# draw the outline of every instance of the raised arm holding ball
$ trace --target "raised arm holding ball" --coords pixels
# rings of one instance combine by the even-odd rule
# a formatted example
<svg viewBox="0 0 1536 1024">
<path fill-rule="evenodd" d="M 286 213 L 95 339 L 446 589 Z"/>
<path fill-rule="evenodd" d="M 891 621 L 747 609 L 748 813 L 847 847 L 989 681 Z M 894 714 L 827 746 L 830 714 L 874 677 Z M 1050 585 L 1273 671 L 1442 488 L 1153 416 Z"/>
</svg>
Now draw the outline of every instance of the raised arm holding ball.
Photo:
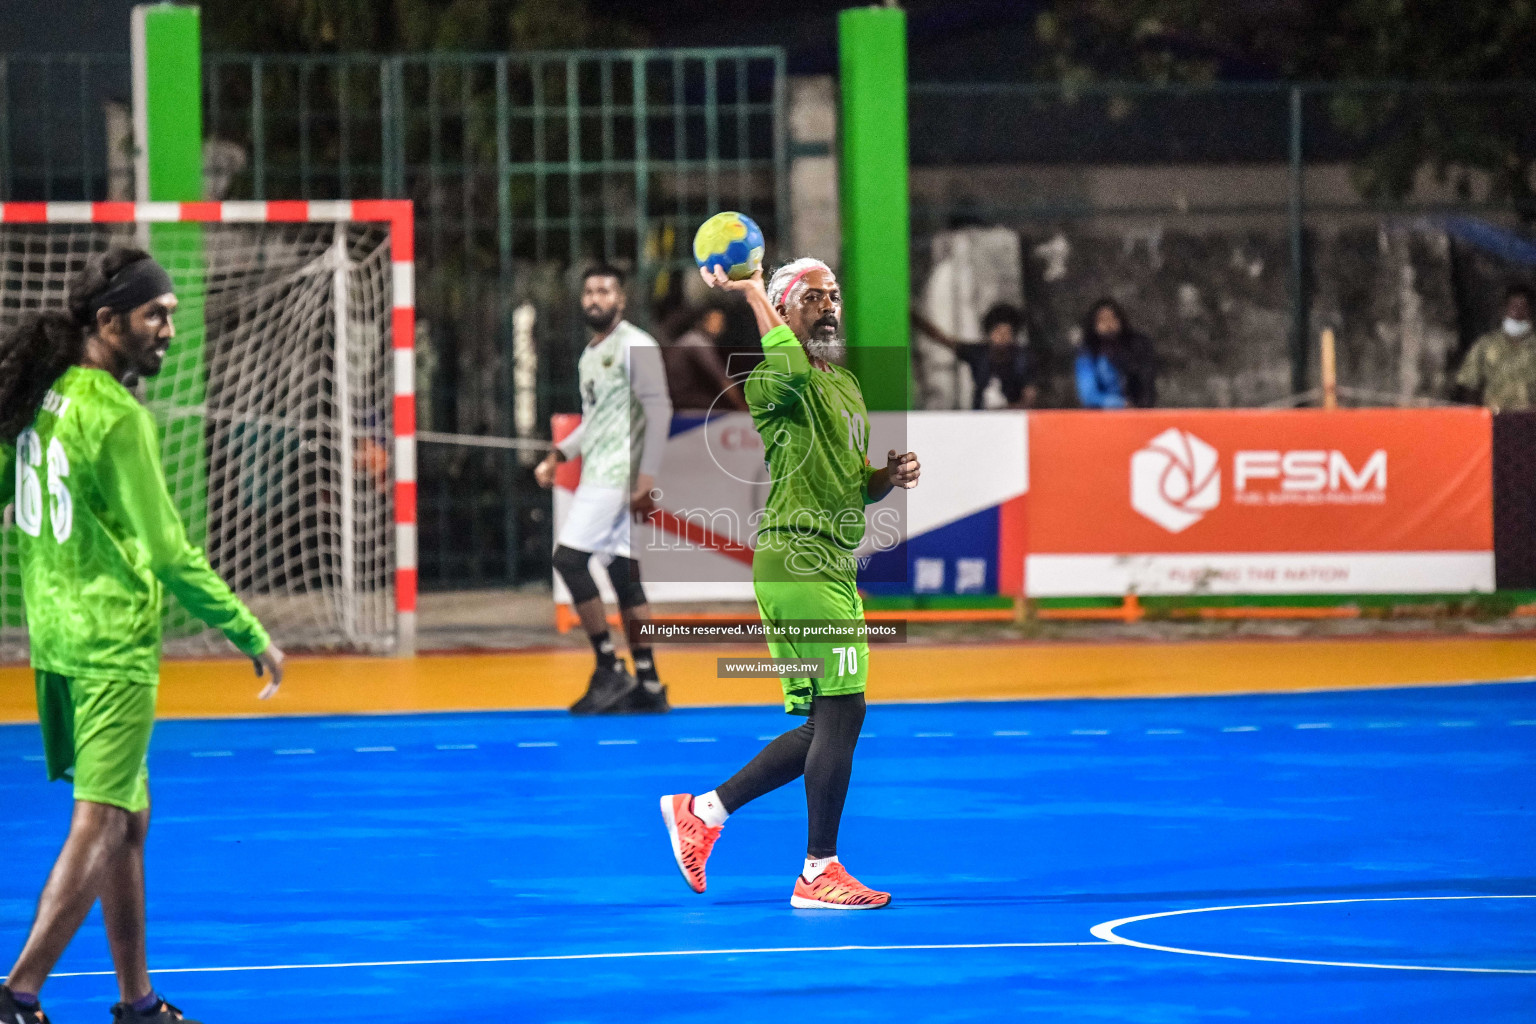
<svg viewBox="0 0 1536 1024">
<path fill-rule="evenodd" d="M 743 295 L 755 314 L 766 360 L 747 379 L 745 396 L 765 449 L 771 484 L 753 561 L 754 589 L 774 658 L 820 659 L 824 674 L 781 679 L 786 712 L 807 717 L 805 723 L 773 740 L 752 761 L 713 791 L 696 796 L 686 793 L 661 797 L 661 809 L 680 871 L 695 893 L 706 890 L 706 861 L 728 815 L 754 799 L 804 776 L 809 832 L 805 864 L 793 887 L 790 905 L 802 909 L 872 909 L 886 906 L 892 897 L 856 881 L 838 861 L 837 835 L 864 713 L 869 648 L 863 638 L 814 643 L 775 638 L 774 628 L 792 619 L 863 623 L 864 611 L 856 586 L 857 564 L 853 554 L 865 534 L 864 506 L 883 499 L 894 487 L 912 488 L 921 470 L 915 454 L 889 451 L 883 467 L 873 468 L 868 459 L 868 414 L 856 377 L 841 365 L 841 295 L 832 269 L 815 258 L 798 259 L 777 270 L 765 288 L 760 266 L 708 259 L 696 241 L 696 255 L 706 283 Z"/>
</svg>

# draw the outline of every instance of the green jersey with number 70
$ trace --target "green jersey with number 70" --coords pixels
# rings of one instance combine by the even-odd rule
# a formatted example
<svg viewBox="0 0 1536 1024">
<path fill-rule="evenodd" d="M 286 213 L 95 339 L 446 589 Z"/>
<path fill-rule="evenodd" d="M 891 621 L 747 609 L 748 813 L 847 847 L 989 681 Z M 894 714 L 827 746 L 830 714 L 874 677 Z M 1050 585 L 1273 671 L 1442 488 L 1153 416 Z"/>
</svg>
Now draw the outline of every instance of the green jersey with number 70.
<svg viewBox="0 0 1536 1024">
<path fill-rule="evenodd" d="M 168 588 L 190 612 L 222 632 L 247 656 L 256 657 L 270 642 L 260 623 L 212 569 L 202 551 L 190 545 L 166 488 L 155 426 L 147 410 L 106 370 L 72 367 L 55 380 L 33 424 L 19 435 L 15 447 L 0 445 L 0 505 L 12 502 L 20 549 L 32 667 L 65 676 L 156 683 L 159 673 L 163 592 Z"/>
</svg>

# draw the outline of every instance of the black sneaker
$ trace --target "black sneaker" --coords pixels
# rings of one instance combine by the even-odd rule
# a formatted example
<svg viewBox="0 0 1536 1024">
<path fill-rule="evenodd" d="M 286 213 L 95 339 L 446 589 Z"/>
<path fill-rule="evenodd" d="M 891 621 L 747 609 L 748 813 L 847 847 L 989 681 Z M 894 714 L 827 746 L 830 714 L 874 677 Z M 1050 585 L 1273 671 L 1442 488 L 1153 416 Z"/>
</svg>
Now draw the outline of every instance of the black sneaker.
<svg viewBox="0 0 1536 1024">
<path fill-rule="evenodd" d="M 631 692 L 622 710 L 626 713 L 637 714 L 660 714 L 669 712 L 671 708 L 668 700 L 666 687 L 662 685 L 652 692 L 643 682 Z"/>
<path fill-rule="evenodd" d="M 611 669 L 596 668 L 591 676 L 587 690 L 579 700 L 570 707 L 570 713 L 578 715 L 590 715 L 612 713 L 621 710 L 631 692 L 639 686 L 637 679 L 623 668 L 617 666 Z"/>
<path fill-rule="evenodd" d="M 144 1013 L 136 1013 L 128 1003 L 118 1003 L 111 1008 L 114 1021 L 124 1024 L 182 1024 L 201 1024 L 184 1016 L 180 1010 L 161 998 L 156 1007 Z"/>
<path fill-rule="evenodd" d="M 0 1024 L 48 1024 L 48 1019 L 40 1007 L 29 1009 L 23 1008 L 15 1001 L 9 988 L 5 986 L 0 986 Z"/>
</svg>

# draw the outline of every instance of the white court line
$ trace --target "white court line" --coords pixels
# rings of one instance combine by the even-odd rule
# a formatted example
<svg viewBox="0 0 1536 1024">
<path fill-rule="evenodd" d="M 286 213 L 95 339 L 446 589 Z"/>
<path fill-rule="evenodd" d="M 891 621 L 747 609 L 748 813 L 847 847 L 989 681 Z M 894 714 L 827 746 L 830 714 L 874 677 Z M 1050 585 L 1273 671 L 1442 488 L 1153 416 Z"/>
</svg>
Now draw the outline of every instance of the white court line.
<svg viewBox="0 0 1536 1024">
<path fill-rule="evenodd" d="M 1073 942 L 1017 942 L 948 944 L 862 945 L 647 951 L 440 959 L 424 959 L 370 962 L 352 962 L 214 967 L 153 968 L 155 974 L 250 972 L 259 971 L 393 967 L 412 966 L 541 962 L 670 957 L 791 953 L 819 953 L 853 951 L 901 951 L 1067 947 L 1112 945 L 1117 943 L 1100 941 L 1077 941 Z M 115 971 L 56 972 L 49 977 L 78 977 L 113 976 Z"/>
<path fill-rule="evenodd" d="M 712 743 L 717 742 L 717 737 L 680 737 L 676 742 L 683 743 Z"/>
<path fill-rule="evenodd" d="M 1334 723 L 1324 722 L 1315 722 L 1313 723 L 1298 723 L 1294 728 L 1301 730 L 1332 729 Z"/>
<path fill-rule="evenodd" d="M 1258 726 L 1242 726 L 1224 727 L 1221 731 L 1229 733 L 1255 732 L 1260 731 Z"/>
<path fill-rule="evenodd" d="M 558 743 L 554 741 L 526 741 L 517 743 L 519 748 L 531 748 L 554 747 L 558 746 Z"/>
<path fill-rule="evenodd" d="M 993 732 L 993 736 L 998 737 L 1010 737 L 1029 736 L 1030 732 L 1026 730 L 999 730 Z"/>
<path fill-rule="evenodd" d="M 1327 961 L 1227 953 L 1165 946 L 1142 942 L 1116 934 L 1115 928 L 1146 920 L 1209 912 L 1286 907 L 1384 902 L 1431 901 L 1485 899 L 1536 899 L 1536 895 L 1498 895 L 1337 899 L 1194 908 L 1135 916 L 1102 923 L 1089 930 L 1098 939 L 1145 949 L 1191 955 L 1240 960 L 1320 966 L 1470 973 L 1536 975 L 1536 969 L 1462 967 Z"/>
<path fill-rule="evenodd" d="M 206 757 L 233 757 L 233 751 L 207 751 L 193 752 L 191 756 L 199 758 Z"/>
<path fill-rule="evenodd" d="M 1147 729 L 1146 732 L 1149 735 L 1170 735 L 1183 734 L 1186 730 L 1179 728 L 1162 728 L 1158 729 Z"/>
<path fill-rule="evenodd" d="M 636 745 L 639 741 L 632 739 L 606 739 L 598 741 L 598 745 Z"/>
<path fill-rule="evenodd" d="M 1406 723 L 1400 722 L 1372 722 L 1367 725 L 1367 728 L 1373 729 L 1400 728 L 1404 727 Z"/>
<path fill-rule="evenodd" d="M 437 744 L 436 749 L 445 751 L 452 750 L 471 750 L 478 749 L 478 744 Z"/>
<path fill-rule="evenodd" d="M 1071 731 L 1071 735 L 1081 736 L 1088 735 L 1108 735 L 1110 731 L 1101 729 L 1075 729 Z"/>
<path fill-rule="evenodd" d="M 368 746 L 354 748 L 355 752 L 362 753 L 385 752 L 396 752 L 396 747 L 392 746 Z"/>
<path fill-rule="evenodd" d="M 1478 724 L 1474 721 L 1470 721 L 1461 720 L 1457 721 L 1442 721 L 1438 724 L 1442 727 L 1473 727 Z"/>
<path fill-rule="evenodd" d="M 1536 726 L 1536 720 L 1512 720 L 1509 724 L 1513 726 Z"/>
<path fill-rule="evenodd" d="M 913 735 L 917 738 L 953 738 L 956 734 L 952 732 L 921 732 Z"/>
<path fill-rule="evenodd" d="M 23 755 L 22 759 L 25 761 L 34 762 L 45 761 L 45 755 Z"/>
<path fill-rule="evenodd" d="M 311 748 L 295 748 L 293 749 L 278 749 L 274 750 L 274 754 L 281 756 L 302 755 L 313 755 L 316 751 Z"/>
</svg>

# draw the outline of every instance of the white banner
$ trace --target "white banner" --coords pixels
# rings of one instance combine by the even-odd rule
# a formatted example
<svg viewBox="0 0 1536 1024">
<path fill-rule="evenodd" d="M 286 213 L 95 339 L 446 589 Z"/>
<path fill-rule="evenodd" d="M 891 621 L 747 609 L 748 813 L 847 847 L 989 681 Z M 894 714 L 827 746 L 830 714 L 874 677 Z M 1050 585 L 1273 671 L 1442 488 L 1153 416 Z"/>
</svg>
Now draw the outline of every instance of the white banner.
<svg viewBox="0 0 1536 1024">
<path fill-rule="evenodd" d="M 640 565 L 649 602 L 754 601 L 750 562 L 757 517 L 768 497 L 769 481 L 761 441 L 749 414 L 732 412 L 679 430 L 670 437 L 658 480 L 661 525 L 637 524 L 631 528 L 631 548 Z M 1020 497 L 1027 489 L 1027 421 L 1024 412 L 877 412 L 870 415 L 869 452 L 873 464 L 882 466 L 889 449 L 916 451 L 923 467 L 921 484 L 911 492 L 897 491 L 865 511 L 871 518 L 861 554 L 871 554 L 877 539 L 888 545 L 915 540 Z M 553 507 L 557 538 L 572 504 L 574 478 L 556 486 Z M 594 576 L 606 601 L 613 598 L 601 561 L 593 560 Z M 556 602 L 569 603 L 569 594 L 556 573 L 553 582 Z M 984 544 L 987 559 L 997 559 L 996 525 Z"/>
<path fill-rule="evenodd" d="M 1085 597 L 1135 593 L 1141 596 L 1169 595 L 1338 593 L 1342 594 L 1491 592 L 1494 588 L 1494 561 L 1492 552 L 1440 552 L 1169 554 L 1036 554 L 1026 557 L 1027 592 L 1033 597 Z"/>
</svg>

